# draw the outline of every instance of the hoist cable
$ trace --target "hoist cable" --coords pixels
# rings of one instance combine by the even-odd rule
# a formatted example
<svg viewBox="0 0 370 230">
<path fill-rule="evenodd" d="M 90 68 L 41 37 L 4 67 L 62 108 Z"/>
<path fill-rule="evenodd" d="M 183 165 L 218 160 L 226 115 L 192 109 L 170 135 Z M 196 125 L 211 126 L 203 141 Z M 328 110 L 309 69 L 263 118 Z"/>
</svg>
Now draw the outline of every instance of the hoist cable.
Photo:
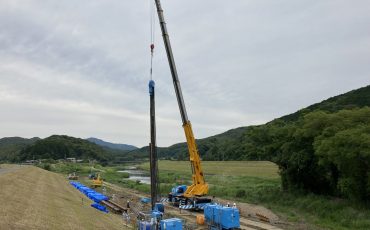
<svg viewBox="0 0 370 230">
<path fill-rule="evenodd" d="M 155 32 L 155 13 L 154 2 L 151 0 L 149 0 L 150 8 L 150 36 L 151 38 L 150 43 L 151 41 L 150 48 L 151 52 L 150 63 L 150 80 L 152 80 L 153 72 L 153 62 L 154 50 Z"/>
</svg>

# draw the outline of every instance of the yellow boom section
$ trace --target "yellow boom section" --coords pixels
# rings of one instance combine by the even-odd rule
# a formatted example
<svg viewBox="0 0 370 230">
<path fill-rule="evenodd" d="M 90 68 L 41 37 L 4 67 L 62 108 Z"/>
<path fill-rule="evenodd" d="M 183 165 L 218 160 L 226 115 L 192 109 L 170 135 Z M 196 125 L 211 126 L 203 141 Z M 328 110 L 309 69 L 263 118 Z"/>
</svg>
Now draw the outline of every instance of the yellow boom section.
<svg viewBox="0 0 370 230">
<path fill-rule="evenodd" d="M 189 153 L 192 171 L 192 178 L 193 184 L 187 188 L 186 193 L 185 191 L 184 196 L 189 198 L 195 196 L 200 196 L 207 195 L 208 193 L 208 185 L 205 181 L 201 165 L 201 161 L 200 158 L 193 133 L 191 124 L 192 123 L 188 122 L 183 126 L 185 132 Z"/>
<path fill-rule="evenodd" d="M 166 24 L 164 19 L 163 10 L 161 6 L 160 0 L 155 0 L 158 15 L 162 33 L 166 51 L 171 73 L 176 95 L 179 107 L 187 142 L 189 152 L 192 171 L 192 178 L 193 184 L 189 186 L 184 194 L 185 197 L 190 198 L 196 196 L 202 196 L 208 194 L 208 184 L 206 184 L 201 166 L 200 159 L 195 140 L 190 122 L 187 116 L 184 100 L 182 94 L 181 88 L 177 72 L 174 58 L 167 29 Z"/>
</svg>

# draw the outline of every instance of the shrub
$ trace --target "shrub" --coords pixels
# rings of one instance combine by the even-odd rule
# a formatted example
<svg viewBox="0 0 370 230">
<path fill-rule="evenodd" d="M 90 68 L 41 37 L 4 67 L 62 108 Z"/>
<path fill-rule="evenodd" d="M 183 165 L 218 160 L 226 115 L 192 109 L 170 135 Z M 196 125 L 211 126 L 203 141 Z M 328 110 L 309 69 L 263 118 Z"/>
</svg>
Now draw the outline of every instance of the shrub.
<svg viewBox="0 0 370 230">
<path fill-rule="evenodd" d="M 51 165 L 48 163 L 42 163 L 36 166 L 38 166 L 39 167 L 45 170 L 46 170 L 50 171 L 51 169 Z"/>
<path fill-rule="evenodd" d="M 246 196 L 246 191 L 242 189 L 238 189 L 236 192 L 235 196 L 238 198 L 241 198 Z"/>
</svg>

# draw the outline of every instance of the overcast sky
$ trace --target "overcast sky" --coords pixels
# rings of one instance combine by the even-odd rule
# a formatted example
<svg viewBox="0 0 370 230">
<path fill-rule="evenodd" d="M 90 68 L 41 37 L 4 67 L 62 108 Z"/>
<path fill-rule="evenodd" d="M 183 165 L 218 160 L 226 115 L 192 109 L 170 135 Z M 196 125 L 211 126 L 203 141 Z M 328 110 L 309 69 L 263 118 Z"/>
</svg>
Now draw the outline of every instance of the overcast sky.
<svg viewBox="0 0 370 230">
<path fill-rule="evenodd" d="M 366 0 L 316 0 L 234 0 L 230 1 L 212 0 L 161 0 L 165 15 L 189 118 L 192 122 L 196 138 L 203 138 L 242 126 L 261 124 L 325 99 L 370 84 L 370 2 Z M 0 136 L 45 137 L 55 134 L 64 134 L 82 138 L 95 137 L 111 142 L 132 144 L 140 147 L 149 144 L 149 97 L 148 93 L 150 29 L 150 3 L 154 0 L 81 0 L 77 1 L 43 0 L 0 0 Z M 166 146 L 185 140 L 179 112 L 159 27 L 156 25 L 156 44 L 154 64 L 154 78 L 156 85 L 157 138 L 159 146 Z"/>
</svg>

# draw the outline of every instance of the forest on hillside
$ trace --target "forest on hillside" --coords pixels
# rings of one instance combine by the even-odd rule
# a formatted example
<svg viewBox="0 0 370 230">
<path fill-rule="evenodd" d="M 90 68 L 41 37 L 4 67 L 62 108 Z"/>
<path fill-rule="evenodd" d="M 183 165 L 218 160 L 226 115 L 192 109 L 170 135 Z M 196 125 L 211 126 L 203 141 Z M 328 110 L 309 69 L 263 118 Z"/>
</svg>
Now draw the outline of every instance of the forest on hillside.
<svg viewBox="0 0 370 230">
<path fill-rule="evenodd" d="M 370 85 L 326 100 L 303 109 L 294 113 L 274 120 L 264 125 L 237 128 L 215 136 L 197 140 L 199 152 L 203 160 L 268 160 L 274 162 L 279 166 L 283 188 L 287 190 L 294 190 L 305 191 L 348 198 L 361 201 L 370 202 Z M 181 143 L 165 148 L 158 148 L 160 158 L 168 159 L 188 160 L 188 155 L 186 143 Z M 147 147 L 125 155 L 127 157 L 147 156 Z"/>
<path fill-rule="evenodd" d="M 17 161 L 23 161 L 33 159 L 53 159 L 53 160 L 69 158 L 71 157 L 85 160 L 89 159 L 93 160 L 93 159 L 105 164 L 113 159 L 113 154 L 108 151 L 100 146 L 83 139 L 71 137 L 63 135 L 54 135 L 47 138 L 39 140 L 32 144 L 22 149 L 17 157 Z"/>
<path fill-rule="evenodd" d="M 245 143 L 244 147 L 245 151 L 260 155 L 264 155 L 279 166 L 283 188 L 289 190 L 299 190 L 310 191 L 315 193 L 338 196 L 369 202 L 370 200 L 370 107 L 364 107 L 362 108 L 347 110 L 343 110 L 333 113 L 318 111 L 312 112 L 305 115 L 294 123 L 279 120 L 263 126 L 253 128 L 247 131 Z"/>
<path fill-rule="evenodd" d="M 36 137 L 30 139 L 18 137 L 6 137 L 0 139 L 0 162 L 18 162 L 19 160 L 19 155 L 22 150 L 23 149 L 41 139 Z"/>
</svg>

